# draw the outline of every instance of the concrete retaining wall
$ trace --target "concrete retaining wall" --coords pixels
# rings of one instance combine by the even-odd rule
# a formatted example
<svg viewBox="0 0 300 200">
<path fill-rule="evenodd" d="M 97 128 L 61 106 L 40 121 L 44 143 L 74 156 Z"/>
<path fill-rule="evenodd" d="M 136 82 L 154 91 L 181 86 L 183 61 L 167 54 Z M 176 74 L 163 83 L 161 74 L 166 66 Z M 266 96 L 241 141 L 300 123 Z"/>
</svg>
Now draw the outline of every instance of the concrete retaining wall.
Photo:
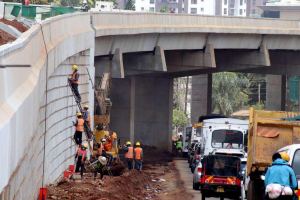
<svg viewBox="0 0 300 200">
<path fill-rule="evenodd" d="M 35 25 L 12 44 L 0 46 L 0 64 L 23 64 L 31 65 L 31 67 L 7 67 L 0 70 L 0 155 L 1 159 L 0 174 L 0 199 L 36 199 L 39 192 L 39 188 L 56 180 L 73 161 L 72 157 L 76 150 L 71 141 L 74 131 L 72 123 L 75 119 L 76 105 L 67 84 L 67 75 L 72 72 L 71 68 L 72 64 L 78 64 L 81 73 L 79 90 L 82 94 L 83 102 L 93 105 L 93 99 L 90 94 L 91 90 L 85 68 L 88 67 L 93 75 L 94 32 L 89 24 L 90 16 L 88 13 L 65 15 L 46 20 Z"/>
</svg>

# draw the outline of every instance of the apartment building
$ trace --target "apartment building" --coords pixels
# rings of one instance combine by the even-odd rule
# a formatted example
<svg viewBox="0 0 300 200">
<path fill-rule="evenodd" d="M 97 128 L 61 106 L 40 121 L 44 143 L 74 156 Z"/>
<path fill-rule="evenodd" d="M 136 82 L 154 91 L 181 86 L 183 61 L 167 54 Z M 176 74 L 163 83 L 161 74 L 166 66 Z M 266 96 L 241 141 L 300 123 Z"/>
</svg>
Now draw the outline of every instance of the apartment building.
<svg viewBox="0 0 300 200">
<path fill-rule="evenodd" d="M 155 0 L 135 0 L 135 5 L 136 11 L 154 12 L 155 10 Z"/>
<path fill-rule="evenodd" d="M 229 16 L 235 16 L 246 17 L 247 5 L 247 0 L 216 0 L 216 15 Z"/>
<path fill-rule="evenodd" d="M 267 5 L 265 4 L 269 1 L 267 0 L 247 0 L 247 12 L 246 16 L 259 16 L 261 15 L 263 11 L 262 10 L 257 7 L 259 6 Z"/>
</svg>

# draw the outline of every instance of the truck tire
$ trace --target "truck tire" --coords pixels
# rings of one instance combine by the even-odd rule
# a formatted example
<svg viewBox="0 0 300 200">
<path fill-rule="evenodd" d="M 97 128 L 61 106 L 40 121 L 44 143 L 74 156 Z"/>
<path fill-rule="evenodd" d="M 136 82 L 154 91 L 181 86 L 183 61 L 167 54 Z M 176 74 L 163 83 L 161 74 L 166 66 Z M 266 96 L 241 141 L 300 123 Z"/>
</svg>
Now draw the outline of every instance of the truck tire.
<svg viewBox="0 0 300 200">
<path fill-rule="evenodd" d="M 263 186 L 263 182 L 261 181 L 255 180 L 257 181 L 250 180 L 248 186 L 247 196 L 247 200 L 254 200 L 263 199 L 264 193 Z"/>
</svg>

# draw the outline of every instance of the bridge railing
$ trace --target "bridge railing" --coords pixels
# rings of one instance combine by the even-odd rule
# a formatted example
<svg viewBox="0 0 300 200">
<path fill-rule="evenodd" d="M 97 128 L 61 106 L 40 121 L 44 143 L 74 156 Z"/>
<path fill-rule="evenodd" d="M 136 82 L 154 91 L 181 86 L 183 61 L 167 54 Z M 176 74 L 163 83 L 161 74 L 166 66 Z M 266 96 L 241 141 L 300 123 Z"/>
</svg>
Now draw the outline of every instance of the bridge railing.
<svg viewBox="0 0 300 200">
<path fill-rule="evenodd" d="M 156 33 L 196 32 L 201 33 L 201 32 L 237 33 L 244 33 L 245 29 L 249 33 L 257 33 L 261 34 L 268 33 L 276 33 L 276 30 L 282 31 L 288 33 L 291 31 L 299 30 L 299 24 L 297 20 L 286 20 L 255 18 L 234 17 L 212 16 L 177 14 L 151 13 L 133 13 L 111 12 L 93 12 L 93 24 L 96 29 L 96 36 L 127 34 Z"/>
</svg>

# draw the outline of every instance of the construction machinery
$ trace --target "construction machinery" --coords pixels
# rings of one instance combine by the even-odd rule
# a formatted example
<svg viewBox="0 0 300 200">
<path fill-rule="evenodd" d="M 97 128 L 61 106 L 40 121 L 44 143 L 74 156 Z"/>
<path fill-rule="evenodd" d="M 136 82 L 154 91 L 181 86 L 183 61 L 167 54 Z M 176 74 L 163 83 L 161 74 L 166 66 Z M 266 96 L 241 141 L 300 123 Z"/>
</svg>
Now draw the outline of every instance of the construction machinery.
<svg viewBox="0 0 300 200">
<path fill-rule="evenodd" d="M 272 155 L 280 149 L 288 145 L 300 143 L 300 121 L 294 121 L 292 118 L 299 116 L 299 113 L 276 111 L 256 111 L 252 108 L 250 108 L 248 142 L 247 172 L 247 177 L 249 177 L 250 181 L 248 185 L 247 195 L 247 199 L 253 200 L 262 199 L 264 194 L 264 183 L 263 179 L 268 167 L 272 166 Z"/>
<path fill-rule="evenodd" d="M 88 69 L 87 69 L 93 88 L 95 92 L 95 104 L 94 121 L 95 127 L 94 134 L 96 143 L 94 143 L 93 149 L 95 153 L 98 150 L 97 143 L 100 143 L 102 138 L 108 138 L 109 136 L 108 125 L 110 122 L 110 111 L 112 104 L 112 103 L 108 97 L 109 92 L 111 84 L 110 83 L 110 77 L 109 73 L 103 73 L 98 85 L 95 87 L 90 76 Z M 118 157 L 118 143 L 116 142 L 114 146 L 113 145 L 110 151 L 106 151 L 106 153 L 110 154 L 115 157 Z"/>
</svg>

